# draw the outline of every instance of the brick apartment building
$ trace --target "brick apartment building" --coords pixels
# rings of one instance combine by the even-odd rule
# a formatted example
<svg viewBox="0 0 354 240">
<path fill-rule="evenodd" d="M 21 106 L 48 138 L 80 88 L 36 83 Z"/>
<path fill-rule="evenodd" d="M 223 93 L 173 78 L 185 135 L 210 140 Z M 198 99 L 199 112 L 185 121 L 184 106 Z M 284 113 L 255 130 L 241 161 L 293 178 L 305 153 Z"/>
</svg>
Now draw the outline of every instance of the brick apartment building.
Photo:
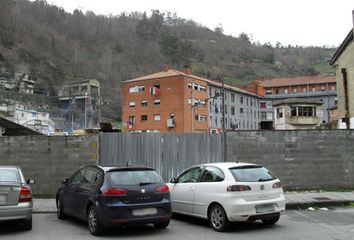
<svg viewBox="0 0 354 240">
<path fill-rule="evenodd" d="M 123 131 L 160 132 L 186 133 L 193 132 L 208 132 L 208 110 L 207 105 L 204 100 L 208 98 L 207 87 L 207 83 L 201 78 L 190 75 L 188 68 L 182 72 L 175 70 L 166 68 L 161 72 L 122 82 L 122 109 Z"/>
<path fill-rule="evenodd" d="M 134 79 L 122 82 L 122 109 L 123 131 L 154 132 L 171 132 L 180 133 L 203 132 L 219 132 L 222 130 L 223 116 L 223 111 L 225 111 L 225 130 L 248 129 L 259 129 L 259 95 L 225 84 L 225 108 L 222 107 L 222 87 L 221 83 L 196 76 L 191 74 L 189 69 L 185 69 L 183 72 L 173 69 L 169 69 L 165 68 L 163 71 Z"/>
</svg>

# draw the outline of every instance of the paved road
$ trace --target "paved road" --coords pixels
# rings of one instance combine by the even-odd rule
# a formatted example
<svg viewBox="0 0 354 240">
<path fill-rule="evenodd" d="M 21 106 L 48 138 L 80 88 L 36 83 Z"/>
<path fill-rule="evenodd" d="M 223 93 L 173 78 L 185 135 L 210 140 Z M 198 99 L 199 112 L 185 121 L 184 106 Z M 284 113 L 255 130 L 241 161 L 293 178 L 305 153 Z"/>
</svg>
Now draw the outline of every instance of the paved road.
<svg viewBox="0 0 354 240">
<path fill-rule="evenodd" d="M 206 221 L 182 216 L 175 216 L 167 230 L 156 230 L 150 225 L 111 230 L 103 238 L 127 239 L 182 240 L 208 240 L 219 239 L 217 240 L 236 239 L 259 239 L 266 240 L 286 239 L 288 240 L 301 239 L 341 240 L 354 239 L 354 208 L 344 208 L 326 211 L 288 211 L 275 226 L 268 227 L 263 225 L 259 222 L 243 224 L 235 224 L 230 232 L 224 233 L 217 233 L 210 229 Z M 73 239 L 77 240 L 84 239 L 95 239 L 89 233 L 85 223 L 72 219 L 61 221 L 57 219 L 55 214 L 35 214 L 33 231 L 27 232 L 23 232 L 10 225 L 1 223 L 0 226 L 0 239 L 12 240 L 10 239 L 23 240 L 35 239 L 40 240 Z"/>
</svg>

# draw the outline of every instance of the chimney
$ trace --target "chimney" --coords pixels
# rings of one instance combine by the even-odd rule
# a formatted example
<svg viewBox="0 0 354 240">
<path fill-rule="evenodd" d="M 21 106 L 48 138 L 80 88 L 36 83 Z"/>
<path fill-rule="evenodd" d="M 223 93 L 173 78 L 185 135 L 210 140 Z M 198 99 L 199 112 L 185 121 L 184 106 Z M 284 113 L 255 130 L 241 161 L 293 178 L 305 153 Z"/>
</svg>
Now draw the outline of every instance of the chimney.
<svg viewBox="0 0 354 240">
<path fill-rule="evenodd" d="M 168 65 L 164 65 L 163 70 L 163 72 L 167 72 L 169 70 L 169 66 Z"/>
<path fill-rule="evenodd" d="M 184 73 L 185 74 L 190 75 L 191 73 L 191 71 L 189 67 L 185 67 L 183 71 Z"/>
</svg>

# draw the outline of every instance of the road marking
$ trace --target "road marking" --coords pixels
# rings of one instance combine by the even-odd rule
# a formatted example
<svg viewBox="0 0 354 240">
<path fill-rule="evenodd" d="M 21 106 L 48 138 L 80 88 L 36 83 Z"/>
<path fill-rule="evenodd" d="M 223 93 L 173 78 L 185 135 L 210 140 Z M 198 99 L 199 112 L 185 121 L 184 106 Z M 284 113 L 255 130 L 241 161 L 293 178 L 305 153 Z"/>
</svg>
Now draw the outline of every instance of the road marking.
<svg viewBox="0 0 354 240">
<path fill-rule="evenodd" d="M 297 211 L 294 211 L 295 213 L 308 219 L 315 222 L 320 224 L 321 225 L 334 231 L 344 236 L 348 237 L 349 235 L 344 233 L 341 231 L 327 224 L 321 222 L 316 219 L 301 213 Z"/>
</svg>

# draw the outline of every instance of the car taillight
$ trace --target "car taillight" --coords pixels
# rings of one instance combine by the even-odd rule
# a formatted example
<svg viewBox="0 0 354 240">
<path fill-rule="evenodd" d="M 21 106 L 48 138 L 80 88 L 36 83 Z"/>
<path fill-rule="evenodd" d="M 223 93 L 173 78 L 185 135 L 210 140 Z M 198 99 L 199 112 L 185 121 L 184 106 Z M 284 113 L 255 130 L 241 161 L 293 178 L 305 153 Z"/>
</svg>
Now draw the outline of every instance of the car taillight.
<svg viewBox="0 0 354 240">
<path fill-rule="evenodd" d="M 102 196 L 123 196 L 127 194 L 128 192 L 128 190 L 127 189 L 113 188 L 109 188 L 107 189 L 102 192 Z"/>
<path fill-rule="evenodd" d="M 276 182 L 278 183 L 274 183 L 272 186 L 273 189 L 280 188 L 282 187 L 281 182 Z"/>
<path fill-rule="evenodd" d="M 155 189 L 156 192 L 159 193 L 168 193 L 169 191 L 169 187 L 166 185 L 162 185 L 164 186 L 160 186 Z"/>
<path fill-rule="evenodd" d="M 238 191 L 250 191 L 251 189 L 251 187 L 247 185 L 232 185 L 227 187 L 227 191 L 233 191 L 231 192 Z"/>
<path fill-rule="evenodd" d="M 20 192 L 19 201 L 20 202 L 28 202 L 32 201 L 32 197 L 31 192 L 28 188 L 24 187 L 22 187 Z"/>
</svg>

